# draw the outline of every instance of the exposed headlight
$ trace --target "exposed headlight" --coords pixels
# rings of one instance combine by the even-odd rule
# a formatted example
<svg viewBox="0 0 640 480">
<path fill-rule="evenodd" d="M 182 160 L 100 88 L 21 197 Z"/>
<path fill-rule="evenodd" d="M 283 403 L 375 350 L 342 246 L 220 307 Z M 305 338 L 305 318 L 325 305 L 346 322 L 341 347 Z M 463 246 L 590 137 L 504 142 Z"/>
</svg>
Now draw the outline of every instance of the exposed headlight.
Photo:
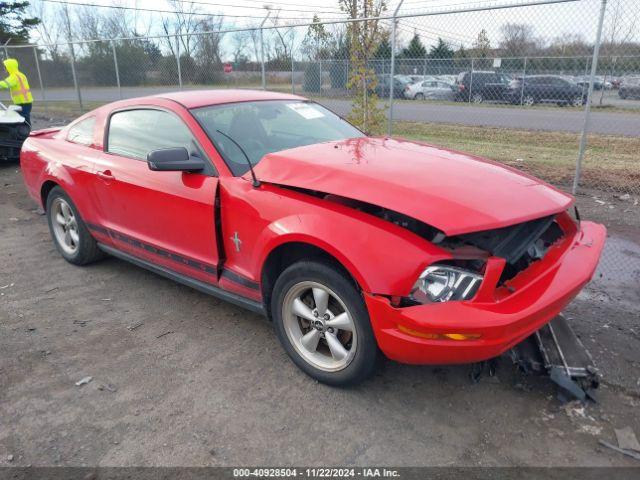
<svg viewBox="0 0 640 480">
<path fill-rule="evenodd" d="M 482 281 L 483 276 L 473 272 L 452 266 L 444 265 L 433 265 L 426 268 L 414 285 L 411 294 L 411 298 L 420 303 L 425 303 L 444 302 L 454 300 L 466 300 L 472 298 L 477 291 Z"/>
</svg>

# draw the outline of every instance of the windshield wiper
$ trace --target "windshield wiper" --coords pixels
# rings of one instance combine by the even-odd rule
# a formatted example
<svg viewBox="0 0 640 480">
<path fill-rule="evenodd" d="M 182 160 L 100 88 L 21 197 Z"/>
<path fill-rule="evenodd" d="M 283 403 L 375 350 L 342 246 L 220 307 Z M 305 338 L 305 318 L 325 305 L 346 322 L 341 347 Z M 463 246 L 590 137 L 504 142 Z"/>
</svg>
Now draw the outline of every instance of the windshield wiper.
<svg viewBox="0 0 640 480">
<path fill-rule="evenodd" d="M 261 184 L 257 178 L 253 169 L 253 166 L 249 158 L 249 157 L 239 143 L 232 138 L 228 135 L 221 131 L 222 130 L 217 129 L 216 131 L 234 143 L 238 148 L 241 152 L 245 158 L 249 166 L 250 171 L 253 179 L 252 184 L 256 188 L 260 186 Z"/>
</svg>

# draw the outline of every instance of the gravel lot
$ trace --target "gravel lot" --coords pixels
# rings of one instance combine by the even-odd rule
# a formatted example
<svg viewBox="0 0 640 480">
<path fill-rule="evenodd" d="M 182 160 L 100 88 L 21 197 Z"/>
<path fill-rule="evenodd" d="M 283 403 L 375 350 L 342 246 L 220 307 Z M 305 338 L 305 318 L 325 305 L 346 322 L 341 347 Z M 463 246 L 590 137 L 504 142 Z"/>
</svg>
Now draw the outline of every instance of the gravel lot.
<svg viewBox="0 0 640 480">
<path fill-rule="evenodd" d="M 468 367 L 416 367 L 387 362 L 373 379 L 354 389 L 335 389 L 313 382 L 292 364 L 278 344 L 270 324 L 255 315 L 112 258 L 82 269 L 66 263 L 54 250 L 45 221 L 27 195 L 17 165 L 0 166 L 0 406 L 0 465 L 200 466 L 205 465 L 511 465 L 632 466 L 640 463 L 597 445 L 600 438 L 615 443 L 614 429 L 630 425 L 640 437 L 640 348 L 639 301 L 640 225 L 627 222 L 625 215 L 638 221 L 638 207 L 617 206 L 615 215 L 588 197 L 581 198 L 583 216 L 606 219 L 611 233 L 606 260 L 595 281 L 566 311 L 604 373 L 599 404 L 562 406 L 554 397 L 554 389 L 544 378 L 520 377 L 505 358 L 500 362 L 497 377 L 485 377 L 476 385 L 468 380 Z M 94 379 L 82 387 L 74 384 L 87 375 Z"/>
</svg>

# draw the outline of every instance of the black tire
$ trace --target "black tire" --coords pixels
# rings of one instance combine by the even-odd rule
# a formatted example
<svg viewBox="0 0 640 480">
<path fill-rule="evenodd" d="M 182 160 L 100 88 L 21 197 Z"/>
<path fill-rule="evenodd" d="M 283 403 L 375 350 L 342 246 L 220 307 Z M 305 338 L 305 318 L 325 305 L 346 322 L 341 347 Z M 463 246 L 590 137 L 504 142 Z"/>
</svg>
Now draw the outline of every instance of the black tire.
<svg viewBox="0 0 640 480">
<path fill-rule="evenodd" d="M 358 384 L 373 374 L 379 362 L 381 357 L 370 322 L 368 312 L 362 297 L 352 280 L 328 262 L 314 261 L 301 261 L 290 266 L 280 275 L 275 284 L 271 298 L 271 312 L 278 339 L 289 356 L 298 367 L 307 374 L 318 381 L 329 385 L 343 387 Z M 327 287 L 338 295 L 351 314 L 355 326 L 357 337 L 357 347 L 351 362 L 341 370 L 329 372 L 316 367 L 307 361 L 296 349 L 287 335 L 283 313 L 284 302 L 288 292 L 302 282 L 314 282 Z"/>
<path fill-rule="evenodd" d="M 524 96 L 522 102 L 523 106 L 531 106 L 535 105 L 536 101 L 535 97 L 532 95 L 528 94 Z"/>
<path fill-rule="evenodd" d="M 424 100 L 425 98 L 424 94 L 420 92 L 416 94 L 414 98 L 416 100 Z"/>
<path fill-rule="evenodd" d="M 85 265 L 104 258 L 105 254 L 99 249 L 97 243 L 89 231 L 81 217 L 75 205 L 71 199 L 62 188 L 56 185 L 49 193 L 46 199 L 46 212 L 50 233 L 55 246 L 58 251 L 65 260 L 76 265 Z M 52 206 L 57 199 L 62 199 L 70 208 L 73 213 L 77 227 L 77 231 L 79 238 L 75 252 L 71 253 L 67 252 L 59 242 L 54 231 L 54 214 Z"/>
<path fill-rule="evenodd" d="M 480 93 L 473 93 L 471 97 L 471 102 L 476 104 L 480 104 L 484 102 L 484 96 Z"/>
</svg>

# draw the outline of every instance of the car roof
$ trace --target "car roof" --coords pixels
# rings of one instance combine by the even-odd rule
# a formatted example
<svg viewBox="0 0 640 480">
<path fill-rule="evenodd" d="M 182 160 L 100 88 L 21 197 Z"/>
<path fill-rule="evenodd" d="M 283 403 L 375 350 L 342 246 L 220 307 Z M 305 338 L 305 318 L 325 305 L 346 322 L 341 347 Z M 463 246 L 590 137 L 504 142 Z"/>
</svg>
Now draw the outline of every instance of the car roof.
<svg viewBox="0 0 640 480">
<path fill-rule="evenodd" d="M 207 90 L 189 90 L 163 93 L 151 96 L 154 97 L 172 100 L 181 104 L 187 108 L 194 108 L 220 104 L 240 102 L 270 100 L 306 100 L 305 98 L 296 95 L 280 93 L 263 90 L 223 89 L 211 89 Z"/>
</svg>

